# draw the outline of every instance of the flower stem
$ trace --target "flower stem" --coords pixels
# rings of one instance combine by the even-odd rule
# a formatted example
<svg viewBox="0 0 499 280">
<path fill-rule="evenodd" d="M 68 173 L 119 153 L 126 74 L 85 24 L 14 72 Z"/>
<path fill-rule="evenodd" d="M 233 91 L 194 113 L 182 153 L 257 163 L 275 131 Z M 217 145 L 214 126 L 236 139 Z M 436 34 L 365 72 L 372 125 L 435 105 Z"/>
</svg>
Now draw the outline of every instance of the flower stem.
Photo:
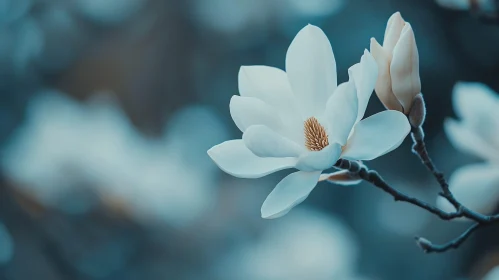
<svg viewBox="0 0 499 280">
<path fill-rule="evenodd" d="M 446 212 L 419 199 L 408 195 L 390 186 L 376 171 L 367 169 L 368 168 L 358 163 L 358 162 L 341 159 L 340 158 L 334 166 L 341 169 L 349 170 L 347 171 L 357 174 L 359 178 L 370 183 L 389 194 L 393 197 L 395 201 L 401 201 L 409 203 L 426 210 L 438 216 L 443 220 L 451 220 L 459 217 L 463 217 L 464 213 L 460 210 L 450 213 Z"/>
<path fill-rule="evenodd" d="M 402 201 L 412 204 L 429 212 L 437 216 L 443 220 L 451 220 L 462 217 L 465 217 L 475 221 L 475 224 L 468 229 L 461 235 L 447 243 L 439 245 L 421 237 L 416 238 L 418 244 L 426 253 L 439 252 L 444 252 L 452 248 L 457 248 L 477 229 L 491 224 L 499 220 L 499 215 L 491 216 L 487 216 L 473 211 L 461 205 L 461 203 L 454 198 L 454 200 L 458 206 L 456 212 L 446 212 L 417 198 L 408 195 L 392 187 L 383 179 L 379 173 L 373 170 L 369 170 L 365 165 L 355 161 L 351 161 L 343 159 L 339 159 L 334 166 L 340 169 L 347 170 L 363 180 L 368 182 L 392 196 L 395 201 Z M 443 181 L 445 185 L 443 188 L 447 190 L 450 195 L 452 195 L 444 178 Z M 425 160 L 429 160 L 429 166 L 435 168 L 428 156 Z M 436 174 L 442 174 L 435 169 L 434 169 Z M 441 177 L 438 178 L 443 178 L 443 174 Z"/>
<path fill-rule="evenodd" d="M 419 157 L 421 161 L 433 175 L 440 186 L 442 191 L 438 194 L 448 200 L 455 208 L 458 212 L 462 212 L 464 217 L 466 217 L 479 223 L 489 223 L 495 221 L 499 219 L 499 215 L 491 216 L 484 215 L 474 211 L 466 207 L 459 202 L 452 193 L 449 188 L 449 185 L 445 178 L 444 174 L 438 170 L 428 154 L 424 140 L 424 133 L 421 127 L 416 128 L 414 126 L 411 131 L 411 135 L 414 143 L 412 149 L 413 153 Z"/>
</svg>

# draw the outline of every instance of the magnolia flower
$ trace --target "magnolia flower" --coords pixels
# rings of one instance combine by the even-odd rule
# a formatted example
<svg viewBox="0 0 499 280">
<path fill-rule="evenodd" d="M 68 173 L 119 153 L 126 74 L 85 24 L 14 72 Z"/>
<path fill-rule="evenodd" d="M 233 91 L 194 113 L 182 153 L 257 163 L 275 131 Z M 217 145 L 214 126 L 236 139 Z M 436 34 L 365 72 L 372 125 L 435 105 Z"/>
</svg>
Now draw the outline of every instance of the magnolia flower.
<svg viewBox="0 0 499 280">
<path fill-rule="evenodd" d="M 234 176 L 242 178 L 258 178 L 283 169 L 294 168 L 300 170 L 287 176 L 277 185 L 264 202 L 261 210 L 262 218 L 275 218 L 283 215 L 306 198 L 316 185 L 321 176 L 322 171 L 333 166 L 339 158 L 354 160 L 370 160 L 389 152 L 399 146 L 410 130 L 406 116 L 397 111 L 385 111 L 362 120 L 369 99 L 377 77 L 376 63 L 370 53 L 366 50 L 360 61 L 349 69 L 350 80 L 337 86 L 335 60 L 330 43 L 321 29 L 315 26 L 308 25 L 299 32 L 291 43 L 286 56 L 286 72 L 279 69 L 265 66 L 242 66 L 239 73 L 239 91 L 241 96 L 233 96 L 230 103 L 230 111 L 235 124 L 243 133 L 242 139 L 230 140 L 215 146 L 208 151 L 209 155 L 222 170 Z"/>
<path fill-rule="evenodd" d="M 376 92 L 379 98 L 387 109 L 396 110 L 409 114 L 415 96 L 419 94 L 421 90 L 421 84 L 419 74 L 419 56 L 413 31 L 411 25 L 403 19 L 398 11 L 392 15 L 388 21 L 384 36 L 383 47 L 378 43 L 375 38 L 371 38 L 370 50 L 378 65 L 379 75 L 375 87 Z"/>
<path fill-rule="evenodd" d="M 485 163 L 477 163 L 462 167 L 453 173 L 449 181 L 450 188 L 456 198 L 466 206 L 476 211 L 487 213 L 493 211 L 499 200 L 499 96 L 489 88 L 482 84 L 476 83 L 459 83 L 454 87 L 453 98 L 454 107 L 457 115 L 462 120 L 447 119 L 444 124 L 445 131 L 450 141 L 456 148 L 484 159 Z M 438 198 L 438 205 L 445 210 L 450 211 L 455 210 L 451 204 L 443 198 Z"/>
</svg>

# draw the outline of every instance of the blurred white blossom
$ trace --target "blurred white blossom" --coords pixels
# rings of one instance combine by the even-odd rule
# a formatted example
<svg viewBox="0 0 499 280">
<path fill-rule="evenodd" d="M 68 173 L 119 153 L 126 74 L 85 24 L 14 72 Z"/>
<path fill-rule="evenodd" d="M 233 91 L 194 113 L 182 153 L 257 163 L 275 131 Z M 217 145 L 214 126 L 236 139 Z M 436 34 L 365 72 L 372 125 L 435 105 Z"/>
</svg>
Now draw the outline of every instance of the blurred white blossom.
<svg viewBox="0 0 499 280">
<path fill-rule="evenodd" d="M 499 266 L 494 268 L 490 271 L 488 273 L 482 280 L 499 280 Z"/>
<path fill-rule="evenodd" d="M 454 108 L 460 120 L 446 119 L 444 126 L 446 133 L 451 143 L 460 150 L 477 156 L 486 162 L 471 164 L 458 169 L 452 175 L 449 181 L 451 190 L 459 201 L 472 209 L 483 213 L 487 213 L 493 210 L 499 201 L 499 95 L 483 84 L 477 83 L 468 83 L 460 82 L 454 87 L 453 98 Z M 449 202 L 440 197 L 438 201 L 439 206 L 449 211 L 455 210 Z"/>
<path fill-rule="evenodd" d="M 283 218 L 268 225 L 262 235 L 244 245 L 228 255 L 223 259 L 218 267 L 217 279 L 252 279 L 267 280 L 310 279 L 318 280 L 335 279 L 356 279 L 357 262 L 359 249 L 353 234 L 343 223 L 336 218 L 311 209 L 300 208 Z"/>
<path fill-rule="evenodd" d="M 2 162 L 4 169 L 11 178 L 19 183 L 22 188 L 38 197 L 42 202 L 54 206 L 59 206 L 62 199 L 86 185 L 91 186 L 106 200 L 120 202 L 133 214 L 142 219 L 162 220 L 179 226 L 190 221 L 200 215 L 211 205 L 216 197 L 216 170 L 204 153 L 208 147 L 226 137 L 225 129 L 216 116 L 207 108 L 200 106 L 189 107 L 178 112 L 172 119 L 162 139 L 148 139 L 137 132 L 120 109 L 108 98 L 96 98 L 83 105 L 55 92 L 41 94 L 31 102 L 26 125 L 20 128 L 7 147 Z"/>
<path fill-rule="evenodd" d="M 312 25 L 308 25 L 299 31 L 289 47 L 286 56 L 286 72 L 277 68 L 265 66 L 242 66 L 239 73 L 239 88 L 240 96 L 233 96 L 229 105 L 232 118 L 243 134 L 241 139 L 227 141 L 215 146 L 208 151 L 209 155 L 222 170 L 236 177 L 245 178 L 258 178 L 284 169 L 295 168 L 299 170 L 282 179 L 262 204 L 261 213 L 263 218 L 276 218 L 285 214 L 305 199 L 318 183 L 322 171 L 331 168 L 339 158 L 354 160 L 372 160 L 389 152 L 398 147 L 409 132 L 410 126 L 405 115 L 397 111 L 383 111 L 363 120 L 367 105 L 377 78 L 377 65 L 371 54 L 366 49 L 360 61 L 349 69 L 350 81 L 337 85 L 336 63 L 329 40 L 321 29 Z"/>
</svg>

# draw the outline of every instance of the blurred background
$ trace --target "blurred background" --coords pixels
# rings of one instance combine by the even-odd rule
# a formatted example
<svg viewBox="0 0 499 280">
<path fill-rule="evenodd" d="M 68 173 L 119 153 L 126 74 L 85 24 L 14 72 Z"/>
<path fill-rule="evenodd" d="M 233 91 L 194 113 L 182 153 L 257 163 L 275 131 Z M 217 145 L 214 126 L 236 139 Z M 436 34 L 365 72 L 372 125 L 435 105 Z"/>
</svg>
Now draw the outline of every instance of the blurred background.
<svg viewBox="0 0 499 280">
<path fill-rule="evenodd" d="M 499 229 L 492 227 L 478 232 L 459 249 L 442 254 L 425 255 L 415 244 L 413 237 L 418 234 L 440 244 L 458 235 L 469 225 L 441 221 L 423 211 L 402 203 L 396 203 L 384 193 L 363 182 L 359 187 L 344 187 L 321 182 L 305 202 L 279 220 L 260 219 L 260 207 L 266 196 L 287 171 L 256 180 L 237 179 L 224 174 L 211 161 L 205 151 L 212 146 L 241 134 L 231 120 L 228 108 L 230 97 L 237 93 L 237 73 L 241 65 L 268 65 L 283 68 L 286 50 L 295 34 L 308 23 L 320 26 L 329 37 L 335 53 L 340 82 L 347 80 L 347 69 L 359 60 L 371 36 L 381 41 L 388 17 L 397 10 L 413 25 L 419 50 L 422 85 L 428 109 L 425 127 L 429 149 L 439 167 L 449 175 L 458 167 L 477 160 L 453 149 L 443 134 L 442 123 L 445 117 L 452 116 L 451 95 L 453 85 L 458 81 L 480 81 L 499 91 L 499 28 L 466 11 L 444 9 L 432 0 L 8 0 L 0 0 L 0 280 L 46 279 L 201 279 L 216 280 L 429 279 L 480 279 L 499 264 Z M 401 148 L 368 164 L 398 188 L 430 202 L 435 202 L 438 186 L 410 151 L 410 142 L 408 138 Z M 379 101 L 373 97 L 367 110 L 369 115 L 384 109 Z"/>
</svg>

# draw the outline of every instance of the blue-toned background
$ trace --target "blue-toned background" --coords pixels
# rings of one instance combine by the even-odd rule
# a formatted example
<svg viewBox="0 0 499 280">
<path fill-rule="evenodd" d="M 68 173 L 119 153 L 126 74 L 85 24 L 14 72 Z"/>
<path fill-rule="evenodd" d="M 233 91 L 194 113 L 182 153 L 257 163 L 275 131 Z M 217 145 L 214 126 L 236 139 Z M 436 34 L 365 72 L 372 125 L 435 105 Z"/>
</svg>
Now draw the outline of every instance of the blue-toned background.
<svg viewBox="0 0 499 280">
<path fill-rule="evenodd" d="M 438 255 L 425 255 L 415 244 L 413 237 L 420 234 L 437 242 L 444 242 L 460 234 L 467 224 L 443 222 L 412 206 L 396 202 L 384 193 L 365 183 L 353 188 L 321 183 L 304 203 L 279 220 L 260 219 L 260 207 L 266 196 L 287 171 L 256 180 L 237 179 L 224 174 L 211 162 L 205 151 L 211 146 L 241 135 L 230 118 L 228 107 L 230 97 L 237 93 L 237 73 L 241 65 L 269 65 L 283 68 L 286 49 L 296 33 L 308 23 L 320 26 L 329 37 L 335 53 L 340 83 L 347 79 L 347 69 L 359 60 L 371 37 L 382 40 L 387 19 L 397 10 L 413 26 L 419 50 L 422 85 L 428 109 L 425 127 L 429 149 L 439 167 L 449 174 L 458 167 L 475 160 L 451 147 L 442 130 L 443 118 L 453 115 L 451 94 L 454 83 L 461 80 L 482 82 L 499 90 L 499 28 L 482 22 L 468 13 L 446 10 L 429 0 L 113 0 L 0 0 L 0 280 L 40 279 L 176 279 L 251 280 L 394 279 L 479 279 L 499 263 L 498 228 L 491 227 L 477 233 L 458 250 Z M 398 188 L 430 202 L 435 202 L 438 187 L 411 151 L 409 138 L 399 149 L 368 164 Z M 382 105 L 373 94 L 368 110 L 369 115 L 382 110 Z"/>
</svg>

